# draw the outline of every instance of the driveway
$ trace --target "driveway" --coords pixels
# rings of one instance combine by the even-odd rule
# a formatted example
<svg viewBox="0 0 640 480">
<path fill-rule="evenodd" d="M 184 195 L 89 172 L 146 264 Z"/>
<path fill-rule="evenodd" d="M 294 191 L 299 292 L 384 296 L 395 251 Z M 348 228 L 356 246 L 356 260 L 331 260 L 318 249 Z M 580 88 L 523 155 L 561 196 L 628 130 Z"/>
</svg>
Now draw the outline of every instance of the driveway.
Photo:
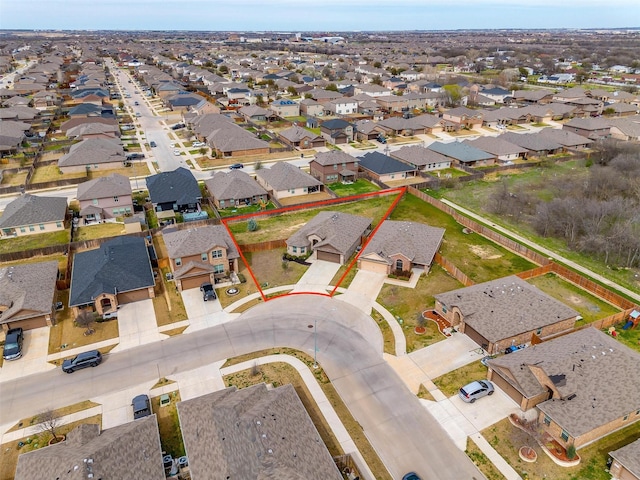
<svg viewBox="0 0 640 480">
<path fill-rule="evenodd" d="M 480 360 L 485 354 L 478 344 L 474 342 L 471 338 L 461 333 L 456 333 L 444 340 L 410 353 L 409 356 L 431 380 L 466 365 L 474 361 Z"/>
<path fill-rule="evenodd" d="M 387 277 L 386 274 L 367 271 L 363 270 L 359 270 L 352 281 L 347 290 L 339 299 L 355 306 L 368 315 L 371 313 L 372 305 L 375 303 L 381 289 Z"/>
<path fill-rule="evenodd" d="M 232 314 L 224 311 L 219 299 L 204 301 L 202 293 L 197 287 L 193 289 L 183 290 L 181 294 L 189 322 L 189 326 L 185 332 L 188 333 L 224 323 L 238 317 L 240 314 Z M 220 292 L 216 290 L 216 295 Z"/>
<path fill-rule="evenodd" d="M 0 369 L 0 381 L 6 381 L 37 373 L 44 372 L 55 369 L 55 366 L 47 362 L 50 327 L 43 327 L 24 331 L 23 352 L 22 357 L 16 360 L 8 361 L 4 360 Z"/>
<path fill-rule="evenodd" d="M 331 282 L 340 267 L 340 265 L 336 263 L 320 260 L 314 260 L 312 264 L 303 275 L 297 283 L 293 291 L 294 293 L 309 292 L 327 293 L 327 287 Z"/>
<path fill-rule="evenodd" d="M 121 305 L 118 311 L 119 344 L 114 349 L 114 351 L 124 350 L 148 343 L 152 343 L 167 338 L 167 335 L 159 333 L 153 303 L 151 299 L 139 301 Z"/>
</svg>

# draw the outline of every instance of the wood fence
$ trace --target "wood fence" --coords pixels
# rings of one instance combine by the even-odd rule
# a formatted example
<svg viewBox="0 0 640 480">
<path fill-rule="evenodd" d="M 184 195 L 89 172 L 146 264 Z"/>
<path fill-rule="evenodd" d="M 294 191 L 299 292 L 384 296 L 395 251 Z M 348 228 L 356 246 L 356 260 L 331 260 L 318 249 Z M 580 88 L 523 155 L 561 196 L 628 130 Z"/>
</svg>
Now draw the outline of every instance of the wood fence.
<svg viewBox="0 0 640 480">
<path fill-rule="evenodd" d="M 276 240 L 266 241 L 257 243 L 240 245 L 241 250 L 245 253 L 248 252 L 259 252 L 273 250 L 282 248 L 286 248 L 286 240 L 282 239 L 278 239 Z"/>
<path fill-rule="evenodd" d="M 444 269 L 452 276 L 462 283 L 466 287 L 474 285 L 474 282 L 465 274 L 460 270 L 459 270 L 457 266 L 437 252 L 434 257 L 434 261 Z"/>
</svg>

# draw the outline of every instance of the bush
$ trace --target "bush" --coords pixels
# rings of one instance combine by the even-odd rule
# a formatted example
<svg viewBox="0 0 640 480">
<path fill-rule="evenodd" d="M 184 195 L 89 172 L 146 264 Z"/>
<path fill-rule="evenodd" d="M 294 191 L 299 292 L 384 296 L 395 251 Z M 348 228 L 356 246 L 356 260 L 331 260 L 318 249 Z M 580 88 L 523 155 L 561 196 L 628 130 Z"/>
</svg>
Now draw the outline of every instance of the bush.
<svg viewBox="0 0 640 480">
<path fill-rule="evenodd" d="M 248 221 L 247 226 L 247 231 L 252 232 L 254 232 L 258 230 L 258 225 L 257 221 L 253 218 L 252 218 Z"/>
<path fill-rule="evenodd" d="M 572 444 L 567 447 L 567 457 L 570 461 L 571 460 L 575 459 L 577 454 L 575 446 Z"/>
</svg>

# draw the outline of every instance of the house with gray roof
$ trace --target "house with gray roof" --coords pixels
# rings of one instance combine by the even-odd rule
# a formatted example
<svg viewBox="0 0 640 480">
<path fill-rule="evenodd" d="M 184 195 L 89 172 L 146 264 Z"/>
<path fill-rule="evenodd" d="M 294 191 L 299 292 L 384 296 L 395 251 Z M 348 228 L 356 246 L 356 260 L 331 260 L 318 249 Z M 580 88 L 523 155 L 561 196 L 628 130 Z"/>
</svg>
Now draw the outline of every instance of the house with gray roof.
<svg viewBox="0 0 640 480">
<path fill-rule="evenodd" d="M 15 121 L 8 121 L 4 120 L 0 122 L 0 151 L 7 152 L 12 151 L 17 149 L 25 138 L 25 132 L 30 130 L 31 126 L 27 123 Z"/>
<path fill-rule="evenodd" d="M 431 171 L 449 168 L 451 165 L 451 159 L 441 154 L 418 145 L 413 145 L 409 146 L 405 146 L 395 151 L 389 153 L 390 156 L 408 164 L 416 168 L 421 171 Z"/>
<path fill-rule="evenodd" d="M 450 158 L 453 166 L 465 166 L 469 167 L 482 166 L 489 166 L 495 164 L 496 156 L 466 143 L 458 142 L 445 143 L 441 142 L 434 142 L 426 148 L 449 158 Z"/>
<path fill-rule="evenodd" d="M 358 169 L 359 159 L 341 151 L 331 150 L 330 151 L 317 153 L 314 159 L 309 162 L 310 174 L 315 178 L 326 184 L 338 182 L 349 183 L 354 182 L 358 177 Z"/>
<path fill-rule="evenodd" d="M 208 282 L 214 284 L 238 270 L 238 260 L 240 256 L 235 243 L 223 225 L 207 225 L 202 227 L 180 230 L 170 226 L 162 230 L 162 234 L 167 250 L 170 261 L 170 267 L 176 282 L 176 286 L 180 291 L 193 288 L 198 288 L 203 283 Z"/>
<path fill-rule="evenodd" d="M 220 171 L 213 174 L 213 176 L 205 181 L 205 185 L 215 205 L 217 209 L 232 208 L 249 205 L 265 205 L 269 200 L 267 191 L 248 174 L 239 170 L 231 170 L 227 172 Z"/>
<path fill-rule="evenodd" d="M 202 195 L 196 179 L 191 171 L 183 167 L 180 167 L 173 171 L 163 172 L 147 177 L 146 181 L 150 199 L 158 217 L 163 218 L 173 217 L 175 212 L 192 212 L 200 209 L 200 203 Z"/>
<path fill-rule="evenodd" d="M 435 295 L 435 310 L 460 331 L 466 334 L 490 354 L 498 353 L 515 344 L 525 344 L 531 342 L 534 335 L 543 339 L 552 335 L 571 330 L 579 317 L 579 313 L 516 276 L 510 276 Z"/>
<path fill-rule="evenodd" d="M 417 168 L 411 166 L 394 158 L 378 152 L 370 152 L 358 158 L 360 161 L 360 168 L 372 178 L 381 182 L 397 181 L 416 176 L 417 172 Z"/>
<path fill-rule="evenodd" d="M 536 133 L 530 133 L 522 134 L 511 132 L 507 132 L 500 135 L 500 139 L 524 148 L 528 150 L 527 158 L 530 156 L 543 156 L 556 154 L 564 151 L 564 147 L 557 142 L 549 138 L 541 136 Z"/>
<path fill-rule="evenodd" d="M 637 440 L 609 453 L 609 455 L 613 460 L 609 470 L 613 480 L 640 480 L 640 439 Z"/>
<path fill-rule="evenodd" d="M 640 354 L 626 346 L 611 336 L 591 326 L 529 347 L 489 361 L 488 377 L 499 387 L 519 404 L 523 412 L 535 408 L 539 428 L 565 447 L 572 445 L 579 449 L 617 430 L 640 420 Z M 627 452 L 623 451 L 621 457 Z"/>
<path fill-rule="evenodd" d="M 568 149 L 575 150 L 581 150 L 587 148 L 594 143 L 594 140 L 572 132 L 568 130 L 548 128 L 544 128 L 538 132 L 538 135 L 556 142 Z"/>
<path fill-rule="evenodd" d="M 149 248 L 144 238 L 137 237 L 121 236 L 106 241 L 96 249 L 76 253 L 73 258 L 69 304 L 76 314 L 78 309 L 93 308 L 99 315 L 116 310 L 119 305 L 136 301 L 153 298 L 155 282 L 151 262 Z"/>
<path fill-rule="evenodd" d="M 177 403 L 178 415 L 192 480 L 255 479 L 308 479 L 341 480 L 342 476 L 293 387 L 290 383 L 273 389 L 267 389 L 265 383 L 237 390 L 236 386 Z"/>
<path fill-rule="evenodd" d="M 630 141 L 640 141 L 640 116 L 635 116 L 633 117 L 610 119 L 610 127 L 611 137 L 621 140 Z"/>
<path fill-rule="evenodd" d="M 256 180 L 271 196 L 278 200 L 290 197 L 299 196 L 304 196 L 321 191 L 323 186 L 322 182 L 293 165 L 287 162 L 278 162 L 271 167 L 261 169 L 256 172 Z"/>
<path fill-rule="evenodd" d="M 320 147 L 324 147 L 326 143 L 325 139 L 304 128 L 294 124 L 292 127 L 278 132 L 278 136 L 281 141 L 295 148 L 301 149 L 307 149 Z"/>
<path fill-rule="evenodd" d="M 132 189 L 129 178 L 119 174 L 112 174 L 105 177 L 101 177 L 79 184 L 77 190 L 77 196 L 80 206 L 80 216 L 85 224 L 89 223 L 100 222 L 104 220 L 112 219 L 133 213 Z"/>
<path fill-rule="evenodd" d="M 611 133 L 610 120 L 605 118 L 573 118 L 563 125 L 562 129 L 581 135 L 590 139 L 596 140 L 600 138 L 604 138 L 609 137 Z"/>
<path fill-rule="evenodd" d="M 396 272 L 410 272 L 413 268 L 427 273 L 441 245 L 445 233 L 444 229 L 414 222 L 385 220 L 376 230 L 360 255 L 358 261 L 358 268 L 366 270 L 388 274 Z"/>
<path fill-rule="evenodd" d="M 72 145 L 67 153 L 58 160 L 58 166 L 63 173 L 82 173 L 92 170 L 111 170 L 121 168 L 126 160 L 124 149 L 118 138 L 89 138 L 79 143 Z"/>
<path fill-rule="evenodd" d="M 345 264 L 371 230 L 372 219 L 344 213 L 331 211 L 324 211 L 319 213 L 293 235 L 286 240 L 288 254 L 295 256 L 310 256 L 314 259 L 324 260 L 341 264 Z"/>
<path fill-rule="evenodd" d="M 11 266 L 0 267 L 0 325 L 3 331 L 19 327 L 26 330 L 48 326 L 55 324 L 55 312 L 53 308 L 56 298 L 56 281 L 58 277 L 58 261 L 48 261 L 44 262 L 19 264 Z"/>
<path fill-rule="evenodd" d="M 15 475 L 15 480 L 38 480 L 47 479 L 84 480 L 89 478 L 102 479 L 120 479 L 131 478 L 133 471 L 137 480 L 166 480 L 162 457 L 162 449 L 156 415 L 155 414 L 102 431 L 99 424 L 81 424 L 69 433 L 65 441 L 20 454 Z"/>
<path fill-rule="evenodd" d="M 67 199 L 63 197 L 49 197 L 24 194 L 8 203 L 0 219 L 0 240 L 21 236 L 65 230 L 65 219 L 67 212 Z"/>
<path fill-rule="evenodd" d="M 502 139 L 501 136 L 495 137 L 483 137 L 485 136 L 472 140 L 464 140 L 463 143 L 484 151 L 495 156 L 500 163 L 512 162 L 520 158 L 525 158 L 529 151 L 526 149 Z"/>
</svg>

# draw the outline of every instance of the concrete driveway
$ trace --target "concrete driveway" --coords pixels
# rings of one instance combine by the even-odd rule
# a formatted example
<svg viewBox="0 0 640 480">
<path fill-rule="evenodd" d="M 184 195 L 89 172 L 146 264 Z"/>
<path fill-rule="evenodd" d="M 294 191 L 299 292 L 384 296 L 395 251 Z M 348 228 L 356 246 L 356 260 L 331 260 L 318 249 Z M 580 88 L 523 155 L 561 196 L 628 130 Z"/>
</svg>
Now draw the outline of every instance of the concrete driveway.
<svg viewBox="0 0 640 480">
<path fill-rule="evenodd" d="M 47 362 L 50 327 L 43 327 L 35 329 L 24 331 L 23 352 L 22 357 L 16 360 L 8 361 L 4 360 L 0 369 L 0 381 L 6 381 L 37 373 L 44 372 L 55 369 L 55 366 Z"/>
<path fill-rule="evenodd" d="M 121 305 L 118 312 L 119 343 L 114 349 L 114 351 L 120 351 L 126 349 L 133 348 L 144 344 L 156 342 L 168 337 L 158 332 L 158 328 L 153 303 L 151 299 L 145 300 Z"/>
<path fill-rule="evenodd" d="M 219 299 L 204 301 L 203 296 L 199 289 L 195 289 L 182 290 L 181 294 L 189 321 L 189 326 L 184 333 L 189 333 L 225 323 L 239 316 L 239 314 L 228 313 L 224 311 Z M 216 291 L 217 295 L 221 291 Z"/>
<path fill-rule="evenodd" d="M 457 369 L 474 361 L 480 360 L 485 354 L 478 344 L 474 342 L 471 338 L 461 333 L 456 333 L 446 339 L 416 351 L 409 354 L 410 357 L 431 380 L 449 372 Z"/>
<path fill-rule="evenodd" d="M 327 287 L 331 282 L 333 278 L 341 266 L 336 263 L 320 260 L 314 260 L 312 264 L 303 275 L 297 283 L 293 291 L 294 293 L 305 292 L 312 292 L 327 293 Z"/>
<path fill-rule="evenodd" d="M 368 315 L 371 313 L 372 306 L 375 302 L 384 283 L 386 278 L 386 274 L 360 270 L 359 269 L 345 293 L 339 297 L 339 300 L 352 304 Z"/>
</svg>

